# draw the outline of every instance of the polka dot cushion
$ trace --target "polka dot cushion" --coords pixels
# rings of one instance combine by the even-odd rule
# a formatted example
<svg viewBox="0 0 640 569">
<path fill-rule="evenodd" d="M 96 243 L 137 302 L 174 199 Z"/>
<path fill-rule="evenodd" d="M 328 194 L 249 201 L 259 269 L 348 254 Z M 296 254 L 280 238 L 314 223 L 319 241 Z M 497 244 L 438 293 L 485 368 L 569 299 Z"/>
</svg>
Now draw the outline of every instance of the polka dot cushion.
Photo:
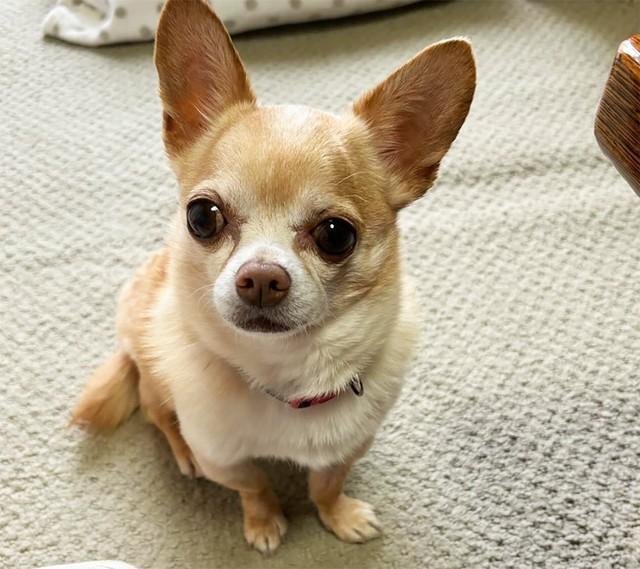
<svg viewBox="0 0 640 569">
<path fill-rule="evenodd" d="M 94 46 L 125 42 L 151 41 L 153 37 L 163 2 L 158 0 L 59 0 L 46 16 L 43 25 L 44 34 L 82 45 Z M 418 0 L 208 0 L 222 19 L 231 33 L 291 23 L 336 18 L 410 4 Z"/>
</svg>

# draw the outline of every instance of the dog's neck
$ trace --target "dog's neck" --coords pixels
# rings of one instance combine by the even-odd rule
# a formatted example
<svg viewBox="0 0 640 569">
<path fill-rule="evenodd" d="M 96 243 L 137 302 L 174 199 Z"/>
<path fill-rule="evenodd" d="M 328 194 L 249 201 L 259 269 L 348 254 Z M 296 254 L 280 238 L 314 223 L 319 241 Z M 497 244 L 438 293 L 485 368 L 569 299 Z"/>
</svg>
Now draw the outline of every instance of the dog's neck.
<svg viewBox="0 0 640 569">
<path fill-rule="evenodd" d="M 236 331 L 214 314 L 205 314 L 184 303 L 184 298 L 176 297 L 177 302 L 182 305 L 178 311 L 185 325 L 191 329 L 191 336 L 216 356 L 221 358 L 238 371 L 251 387 L 265 391 L 272 391 L 285 400 L 310 399 L 347 390 L 352 379 L 357 375 L 365 381 L 368 368 L 373 364 L 396 321 L 395 301 L 382 310 L 379 301 L 374 308 L 366 299 L 352 306 L 341 316 L 315 329 L 292 335 L 246 334 Z"/>
<path fill-rule="evenodd" d="M 251 387 L 278 394 L 279 398 L 289 401 L 318 398 L 348 390 L 353 377 L 366 377 L 367 370 L 377 355 L 384 340 L 381 333 L 377 339 L 374 326 L 369 328 L 370 333 L 366 339 L 352 332 L 347 339 L 329 327 L 299 337 L 255 338 L 251 336 L 240 337 L 236 334 L 215 338 L 215 345 L 209 346 L 212 351 L 240 370 L 243 377 Z"/>
<path fill-rule="evenodd" d="M 288 399 L 281 395 L 271 389 L 260 388 L 261 391 L 285 404 L 291 408 L 300 409 L 317 406 L 332 401 L 341 396 L 346 395 L 354 395 L 360 397 L 364 395 L 364 387 L 360 375 L 356 374 L 350 380 L 348 385 L 342 390 L 311 397 L 304 397 L 292 399 Z"/>
</svg>

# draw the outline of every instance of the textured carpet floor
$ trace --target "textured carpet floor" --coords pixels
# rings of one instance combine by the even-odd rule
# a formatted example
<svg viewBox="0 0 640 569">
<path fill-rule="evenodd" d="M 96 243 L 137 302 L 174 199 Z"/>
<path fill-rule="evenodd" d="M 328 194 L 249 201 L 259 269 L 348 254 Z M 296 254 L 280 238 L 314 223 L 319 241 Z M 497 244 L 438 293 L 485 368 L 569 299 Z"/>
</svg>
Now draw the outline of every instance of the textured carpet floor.
<svg viewBox="0 0 640 569">
<path fill-rule="evenodd" d="M 40 40 L 37 28 L 49 2 L 5 0 L 0 8 L 0 318 L 0 567 L 14 569 L 89 558 L 122 558 L 144 569 L 249 567 L 548 568 L 633 568 L 640 564 L 640 284 L 640 202 L 601 155 L 591 134 L 594 110 L 618 42 L 640 29 L 640 4 L 627 1 L 450 1 L 342 23 L 268 32 L 237 39 L 258 91 L 266 102 L 296 101 L 337 110 L 427 43 L 449 35 L 470 35 L 478 55 L 479 85 L 471 115 L 445 165 L 437 189 L 402 215 L 406 249 L 426 317 L 422 347 L 401 399 L 368 456 L 354 469 L 349 491 L 376 504 L 386 530 L 384 538 L 363 546 L 346 546 L 321 529 L 305 496 L 301 475 L 281 467 L 272 468 L 292 527 L 278 555 L 265 560 L 244 545 L 237 497 L 211 483 L 182 479 L 163 440 L 137 415 L 112 436 L 93 439 L 65 428 L 69 408 L 91 368 L 112 349 L 115 293 L 132 269 L 161 243 L 177 192 L 163 157 L 151 44 L 91 50 Z"/>
</svg>

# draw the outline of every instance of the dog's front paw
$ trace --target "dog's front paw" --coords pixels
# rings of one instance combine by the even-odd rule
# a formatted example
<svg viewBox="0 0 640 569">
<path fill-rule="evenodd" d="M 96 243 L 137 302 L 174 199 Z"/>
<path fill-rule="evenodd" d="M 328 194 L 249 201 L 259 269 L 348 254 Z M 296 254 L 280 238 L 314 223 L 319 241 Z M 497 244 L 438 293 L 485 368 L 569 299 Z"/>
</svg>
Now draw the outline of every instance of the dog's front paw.
<svg viewBox="0 0 640 569">
<path fill-rule="evenodd" d="M 275 512 L 266 517 L 245 516 L 244 523 L 244 534 L 247 542 L 253 547 L 264 554 L 271 554 L 278 548 L 287 529 L 287 522 L 283 515 L 279 512 Z"/>
<path fill-rule="evenodd" d="M 351 498 L 342 494 L 335 503 L 328 507 L 319 508 L 319 516 L 324 525 L 343 541 L 351 543 L 362 543 L 380 536 L 381 528 L 371 505 L 365 502 Z"/>
</svg>

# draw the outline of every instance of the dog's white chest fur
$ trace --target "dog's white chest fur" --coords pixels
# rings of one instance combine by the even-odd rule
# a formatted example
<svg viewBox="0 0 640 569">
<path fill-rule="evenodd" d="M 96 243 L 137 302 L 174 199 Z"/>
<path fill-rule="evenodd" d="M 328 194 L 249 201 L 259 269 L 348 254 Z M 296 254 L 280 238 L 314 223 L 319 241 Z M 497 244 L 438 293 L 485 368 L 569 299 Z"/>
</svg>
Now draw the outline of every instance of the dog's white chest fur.
<svg viewBox="0 0 640 569">
<path fill-rule="evenodd" d="M 183 435 L 196 457 L 219 466 L 231 465 L 250 458 L 267 457 L 293 461 L 304 466 L 320 468 L 339 462 L 353 454 L 371 438 L 399 394 L 403 374 L 413 346 L 414 324 L 403 302 L 393 304 L 392 329 L 381 314 L 364 305 L 356 316 L 362 319 L 362 337 L 341 338 L 339 329 L 334 330 L 316 343 L 301 349 L 295 343 L 266 345 L 242 337 L 211 334 L 199 329 L 190 333 L 185 330 L 186 317 L 170 287 L 165 289 L 156 310 L 151 333 L 158 370 L 169 384 Z M 314 390 L 309 396 L 343 387 L 343 391 L 332 401 L 304 409 L 295 409 L 265 393 L 264 388 L 271 388 L 286 396 L 301 395 L 300 389 Z M 362 378 L 365 393 L 358 398 L 348 387 L 349 380 L 356 371 Z"/>
<path fill-rule="evenodd" d="M 359 398 L 348 391 L 331 402 L 305 409 L 295 409 L 260 392 L 252 391 L 241 396 L 221 397 L 217 390 L 201 382 L 193 389 L 176 397 L 176 407 L 184 437 L 197 457 L 204 457 L 208 462 L 224 466 L 237 463 L 252 457 L 270 457 L 294 461 L 301 465 L 318 468 L 337 463 L 354 453 L 375 431 L 386 410 L 392 403 L 401 383 L 396 381 L 383 401 L 378 393 Z"/>
</svg>

